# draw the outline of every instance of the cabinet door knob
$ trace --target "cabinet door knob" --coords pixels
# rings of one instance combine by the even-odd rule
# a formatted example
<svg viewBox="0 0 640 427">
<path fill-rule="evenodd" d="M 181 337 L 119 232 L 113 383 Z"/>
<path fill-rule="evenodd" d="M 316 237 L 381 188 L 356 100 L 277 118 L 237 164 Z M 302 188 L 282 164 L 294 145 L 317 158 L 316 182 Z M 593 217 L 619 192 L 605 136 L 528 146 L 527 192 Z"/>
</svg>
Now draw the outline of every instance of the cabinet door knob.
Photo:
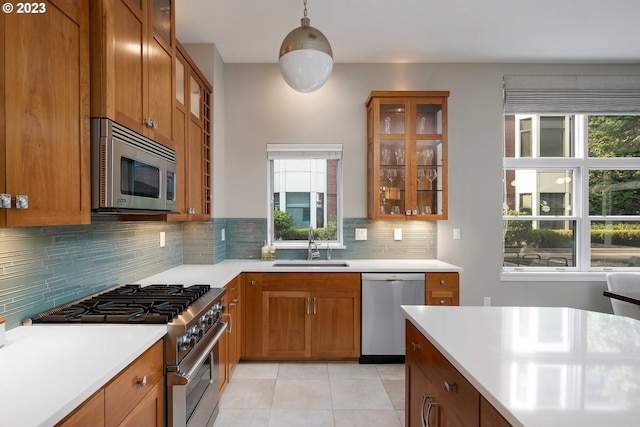
<svg viewBox="0 0 640 427">
<path fill-rule="evenodd" d="M 445 389 L 447 393 L 457 392 L 457 386 L 455 383 L 451 384 L 450 384 L 446 381 L 445 380 L 444 385 Z"/>
<path fill-rule="evenodd" d="M 17 195 L 16 198 L 16 208 L 19 209 L 28 209 L 28 196 L 24 195 Z"/>
<path fill-rule="evenodd" d="M 418 343 L 412 342 L 412 346 L 414 351 L 415 351 L 421 348 L 421 345 Z"/>
<path fill-rule="evenodd" d="M 11 207 L 11 194 L 2 193 L 1 195 L 0 193 L 0 208 L 7 209 Z"/>
<path fill-rule="evenodd" d="M 144 119 L 143 122 L 147 127 L 153 127 L 153 121 L 151 117 L 148 117 Z"/>
<path fill-rule="evenodd" d="M 256 280 L 251 280 L 251 285 L 255 286 L 257 284 Z"/>
<path fill-rule="evenodd" d="M 442 299 L 439 301 L 440 305 L 444 305 L 445 304 L 445 300 Z"/>
<path fill-rule="evenodd" d="M 141 378 L 138 379 L 137 382 L 136 382 L 139 387 L 144 387 L 147 383 L 147 379 L 146 375 Z"/>
<path fill-rule="evenodd" d="M 447 283 L 446 282 L 445 280 L 440 280 L 440 285 L 443 286 Z"/>
</svg>

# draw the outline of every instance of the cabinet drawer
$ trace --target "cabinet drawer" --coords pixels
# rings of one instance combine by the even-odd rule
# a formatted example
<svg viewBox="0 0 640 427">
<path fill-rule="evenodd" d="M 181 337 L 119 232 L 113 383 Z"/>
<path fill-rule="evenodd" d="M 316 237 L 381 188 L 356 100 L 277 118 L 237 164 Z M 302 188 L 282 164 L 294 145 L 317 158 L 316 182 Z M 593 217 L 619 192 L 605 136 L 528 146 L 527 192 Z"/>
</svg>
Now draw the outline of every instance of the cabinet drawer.
<svg viewBox="0 0 640 427">
<path fill-rule="evenodd" d="M 475 426 L 479 425 L 480 399 L 480 394 L 473 386 L 440 352 L 434 349 L 432 356 L 433 374 L 430 378 L 434 386 L 434 390 L 445 407 L 453 410 L 446 413 L 449 415 L 453 415 L 460 420 L 461 424 L 465 426 Z"/>
<path fill-rule="evenodd" d="M 237 303 L 239 301 L 233 301 L 235 300 L 239 300 L 240 290 L 240 282 L 239 277 L 238 277 L 229 282 L 225 287 L 226 291 L 227 290 L 226 294 L 228 301 L 229 302 L 233 302 Z"/>
<path fill-rule="evenodd" d="M 432 359 L 434 350 L 433 347 L 417 328 L 413 324 L 407 320 L 406 323 L 406 361 L 414 363 L 416 365 L 430 378 L 433 373 L 433 361 Z"/>
<path fill-rule="evenodd" d="M 163 341 L 160 340 L 126 368 L 111 382 L 105 387 L 105 403 L 106 427 L 119 425 L 122 421 L 156 384 L 161 382 L 163 378 Z M 144 385 L 140 383 L 146 378 L 146 381 Z"/>
<path fill-rule="evenodd" d="M 426 286 L 427 290 L 442 290 L 459 291 L 459 277 L 458 273 L 444 272 L 446 273 L 426 273 Z"/>
<path fill-rule="evenodd" d="M 459 305 L 458 300 L 459 302 L 458 291 L 440 290 L 436 290 L 432 291 L 427 291 L 427 305 L 431 305 L 454 306 Z"/>
</svg>

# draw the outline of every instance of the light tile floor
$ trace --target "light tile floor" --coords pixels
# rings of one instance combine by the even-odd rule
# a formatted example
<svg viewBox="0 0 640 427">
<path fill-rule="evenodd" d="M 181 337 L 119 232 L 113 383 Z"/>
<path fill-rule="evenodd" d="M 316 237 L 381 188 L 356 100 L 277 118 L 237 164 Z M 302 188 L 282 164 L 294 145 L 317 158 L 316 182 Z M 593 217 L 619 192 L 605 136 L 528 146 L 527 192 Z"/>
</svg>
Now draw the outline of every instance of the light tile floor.
<svg viewBox="0 0 640 427">
<path fill-rule="evenodd" d="M 403 364 L 362 365 L 355 363 L 240 363 L 237 368 L 220 401 L 220 411 L 214 427 L 404 427 L 405 370 Z"/>
</svg>

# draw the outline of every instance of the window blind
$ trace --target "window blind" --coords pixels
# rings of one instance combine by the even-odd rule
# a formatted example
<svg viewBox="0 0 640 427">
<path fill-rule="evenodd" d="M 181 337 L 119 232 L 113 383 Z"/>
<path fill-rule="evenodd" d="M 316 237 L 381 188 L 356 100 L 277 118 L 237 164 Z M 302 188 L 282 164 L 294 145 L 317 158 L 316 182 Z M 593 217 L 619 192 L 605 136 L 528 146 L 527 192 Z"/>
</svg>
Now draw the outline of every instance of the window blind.
<svg viewBox="0 0 640 427">
<path fill-rule="evenodd" d="M 504 101 L 504 113 L 511 114 L 543 113 L 550 114 L 565 114 L 569 113 L 582 114 L 640 114 L 640 75 L 505 75 L 503 79 Z"/>
<path fill-rule="evenodd" d="M 267 144 L 267 155 L 269 160 L 282 159 L 282 160 L 291 159 L 341 159 L 342 155 L 342 144 Z"/>
</svg>

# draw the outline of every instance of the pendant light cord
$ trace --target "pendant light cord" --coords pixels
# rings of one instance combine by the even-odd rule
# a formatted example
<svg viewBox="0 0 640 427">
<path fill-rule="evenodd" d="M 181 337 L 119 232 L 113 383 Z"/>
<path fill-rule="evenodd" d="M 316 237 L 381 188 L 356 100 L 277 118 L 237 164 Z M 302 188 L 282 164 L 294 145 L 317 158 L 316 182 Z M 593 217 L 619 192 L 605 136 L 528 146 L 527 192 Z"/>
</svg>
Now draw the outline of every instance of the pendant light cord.
<svg viewBox="0 0 640 427">
<path fill-rule="evenodd" d="M 303 1 L 304 5 L 304 16 L 306 19 L 307 15 L 307 0 L 305 0 Z"/>
</svg>

